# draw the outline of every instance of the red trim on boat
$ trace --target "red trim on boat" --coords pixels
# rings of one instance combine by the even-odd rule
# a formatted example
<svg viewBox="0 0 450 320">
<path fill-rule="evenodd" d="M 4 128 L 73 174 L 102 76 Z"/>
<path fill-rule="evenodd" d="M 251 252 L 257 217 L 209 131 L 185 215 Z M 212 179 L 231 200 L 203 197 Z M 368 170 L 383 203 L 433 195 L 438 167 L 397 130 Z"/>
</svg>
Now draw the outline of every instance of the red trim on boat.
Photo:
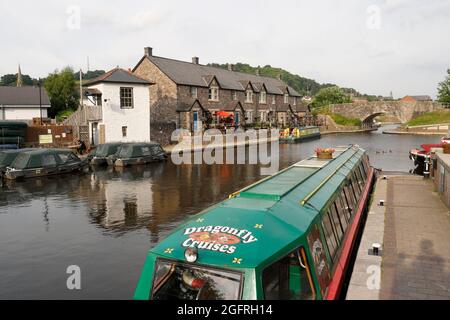
<svg viewBox="0 0 450 320">
<path fill-rule="evenodd" d="M 357 212 L 348 234 L 345 241 L 340 258 L 336 267 L 333 278 L 329 286 L 327 294 L 325 298 L 327 300 L 335 300 L 339 295 L 343 282 L 345 274 L 345 271 L 348 267 L 349 262 L 352 251 L 354 246 L 357 233 L 361 223 L 362 214 L 364 210 L 367 201 L 374 176 L 374 169 L 370 168 L 368 179 L 366 184 L 365 189 L 362 195 L 362 201 L 360 201 Z"/>
</svg>

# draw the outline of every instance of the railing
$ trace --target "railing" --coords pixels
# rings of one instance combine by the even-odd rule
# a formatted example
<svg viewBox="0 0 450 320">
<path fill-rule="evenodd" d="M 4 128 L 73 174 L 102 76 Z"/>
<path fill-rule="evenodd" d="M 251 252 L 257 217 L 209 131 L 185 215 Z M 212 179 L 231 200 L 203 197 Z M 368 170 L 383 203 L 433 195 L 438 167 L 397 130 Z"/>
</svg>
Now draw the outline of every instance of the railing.
<svg viewBox="0 0 450 320">
<path fill-rule="evenodd" d="M 83 105 L 83 106 L 78 108 L 78 110 L 65 120 L 62 122 L 66 125 L 78 126 L 82 125 L 86 125 L 91 121 L 101 121 L 102 119 L 102 106 L 96 106 Z"/>
</svg>

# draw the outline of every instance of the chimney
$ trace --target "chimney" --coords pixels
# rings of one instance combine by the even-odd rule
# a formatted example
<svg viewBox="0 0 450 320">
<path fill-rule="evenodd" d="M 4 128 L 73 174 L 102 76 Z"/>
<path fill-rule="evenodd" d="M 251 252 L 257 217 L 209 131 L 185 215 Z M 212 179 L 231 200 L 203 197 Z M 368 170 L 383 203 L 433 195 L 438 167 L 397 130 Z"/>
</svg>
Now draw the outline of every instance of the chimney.
<svg viewBox="0 0 450 320">
<path fill-rule="evenodd" d="M 234 65 L 229 63 L 228 64 L 228 71 L 234 71 Z"/>
<path fill-rule="evenodd" d="M 192 57 L 192 63 L 198 65 L 199 63 L 199 57 Z"/>
<path fill-rule="evenodd" d="M 153 55 L 153 48 L 149 47 L 146 47 L 144 48 L 145 56 L 150 57 Z"/>
</svg>

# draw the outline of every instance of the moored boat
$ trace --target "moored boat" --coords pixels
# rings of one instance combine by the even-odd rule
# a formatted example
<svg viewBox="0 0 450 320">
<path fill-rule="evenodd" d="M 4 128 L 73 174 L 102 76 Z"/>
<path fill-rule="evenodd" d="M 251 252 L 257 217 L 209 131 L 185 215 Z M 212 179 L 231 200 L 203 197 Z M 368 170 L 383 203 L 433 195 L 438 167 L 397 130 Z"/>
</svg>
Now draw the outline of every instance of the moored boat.
<svg viewBox="0 0 450 320">
<path fill-rule="evenodd" d="M 20 152 L 10 166 L 7 167 L 4 177 L 11 180 L 46 176 L 66 173 L 83 171 L 87 166 L 87 162 L 80 159 L 71 150 L 55 149 L 36 149 L 32 150 Z"/>
<path fill-rule="evenodd" d="M 320 139 L 321 136 L 320 129 L 321 128 L 312 126 L 310 127 L 303 127 L 291 129 L 286 129 L 281 131 L 280 134 L 280 142 L 283 143 L 297 143 L 308 140 L 319 139 Z"/>
<path fill-rule="evenodd" d="M 91 165 L 101 166 L 106 165 L 108 164 L 107 160 L 109 156 L 115 155 L 120 147 L 124 144 L 122 143 L 105 143 L 107 144 L 102 144 L 100 145 L 88 155 L 88 160 Z"/>
<path fill-rule="evenodd" d="M 265 299 L 269 300 L 338 299 L 344 284 L 344 278 L 350 266 L 351 255 L 354 251 L 358 232 L 362 226 L 374 178 L 374 170 L 371 166 L 366 152 L 356 146 L 335 148 L 332 159 L 323 159 L 313 156 L 231 195 L 229 199 L 206 210 L 188 220 L 149 252 L 133 298 L 140 300 L 152 299 L 157 300 L 177 299 L 186 300 L 246 300 Z"/>
<path fill-rule="evenodd" d="M 108 157 L 108 164 L 113 165 L 117 167 L 123 167 L 135 165 L 141 165 L 153 162 L 162 161 L 167 159 L 167 155 L 163 148 L 159 144 L 153 143 L 129 143 L 121 146 L 118 150 L 116 154 Z"/>
</svg>

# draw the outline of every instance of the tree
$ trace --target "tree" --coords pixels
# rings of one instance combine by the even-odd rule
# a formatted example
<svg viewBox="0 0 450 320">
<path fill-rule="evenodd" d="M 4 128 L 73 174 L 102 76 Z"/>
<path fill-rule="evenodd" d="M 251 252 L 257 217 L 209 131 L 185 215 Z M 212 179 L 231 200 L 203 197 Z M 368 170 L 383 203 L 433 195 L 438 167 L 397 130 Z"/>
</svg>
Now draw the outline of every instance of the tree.
<svg viewBox="0 0 450 320">
<path fill-rule="evenodd" d="M 0 85 L 3 86 L 16 86 L 17 84 L 17 74 L 4 74 L 0 79 Z M 37 80 L 32 78 L 28 75 L 22 75 L 23 85 L 26 86 L 30 86 L 34 84 Z"/>
<path fill-rule="evenodd" d="M 312 107 L 315 109 L 333 104 L 349 103 L 352 102 L 349 96 L 340 88 L 336 86 L 332 86 L 334 87 L 330 87 L 324 88 L 319 90 L 312 103 Z"/>
<path fill-rule="evenodd" d="M 445 80 L 439 83 L 438 90 L 438 101 L 442 103 L 449 104 L 450 104 L 450 69 L 447 69 L 447 76 Z"/>
<path fill-rule="evenodd" d="M 76 82 L 73 76 L 74 73 L 71 67 L 65 67 L 62 71 L 58 72 L 58 70 L 48 76 L 44 82 L 44 86 L 50 98 L 52 108 L 49 109 L 50 116 L 54 117 L 55 116 L 62 111 L 69 110 L 76 110 L 78 103 L 79 95 L 76 89 Z"/>
</svg>

